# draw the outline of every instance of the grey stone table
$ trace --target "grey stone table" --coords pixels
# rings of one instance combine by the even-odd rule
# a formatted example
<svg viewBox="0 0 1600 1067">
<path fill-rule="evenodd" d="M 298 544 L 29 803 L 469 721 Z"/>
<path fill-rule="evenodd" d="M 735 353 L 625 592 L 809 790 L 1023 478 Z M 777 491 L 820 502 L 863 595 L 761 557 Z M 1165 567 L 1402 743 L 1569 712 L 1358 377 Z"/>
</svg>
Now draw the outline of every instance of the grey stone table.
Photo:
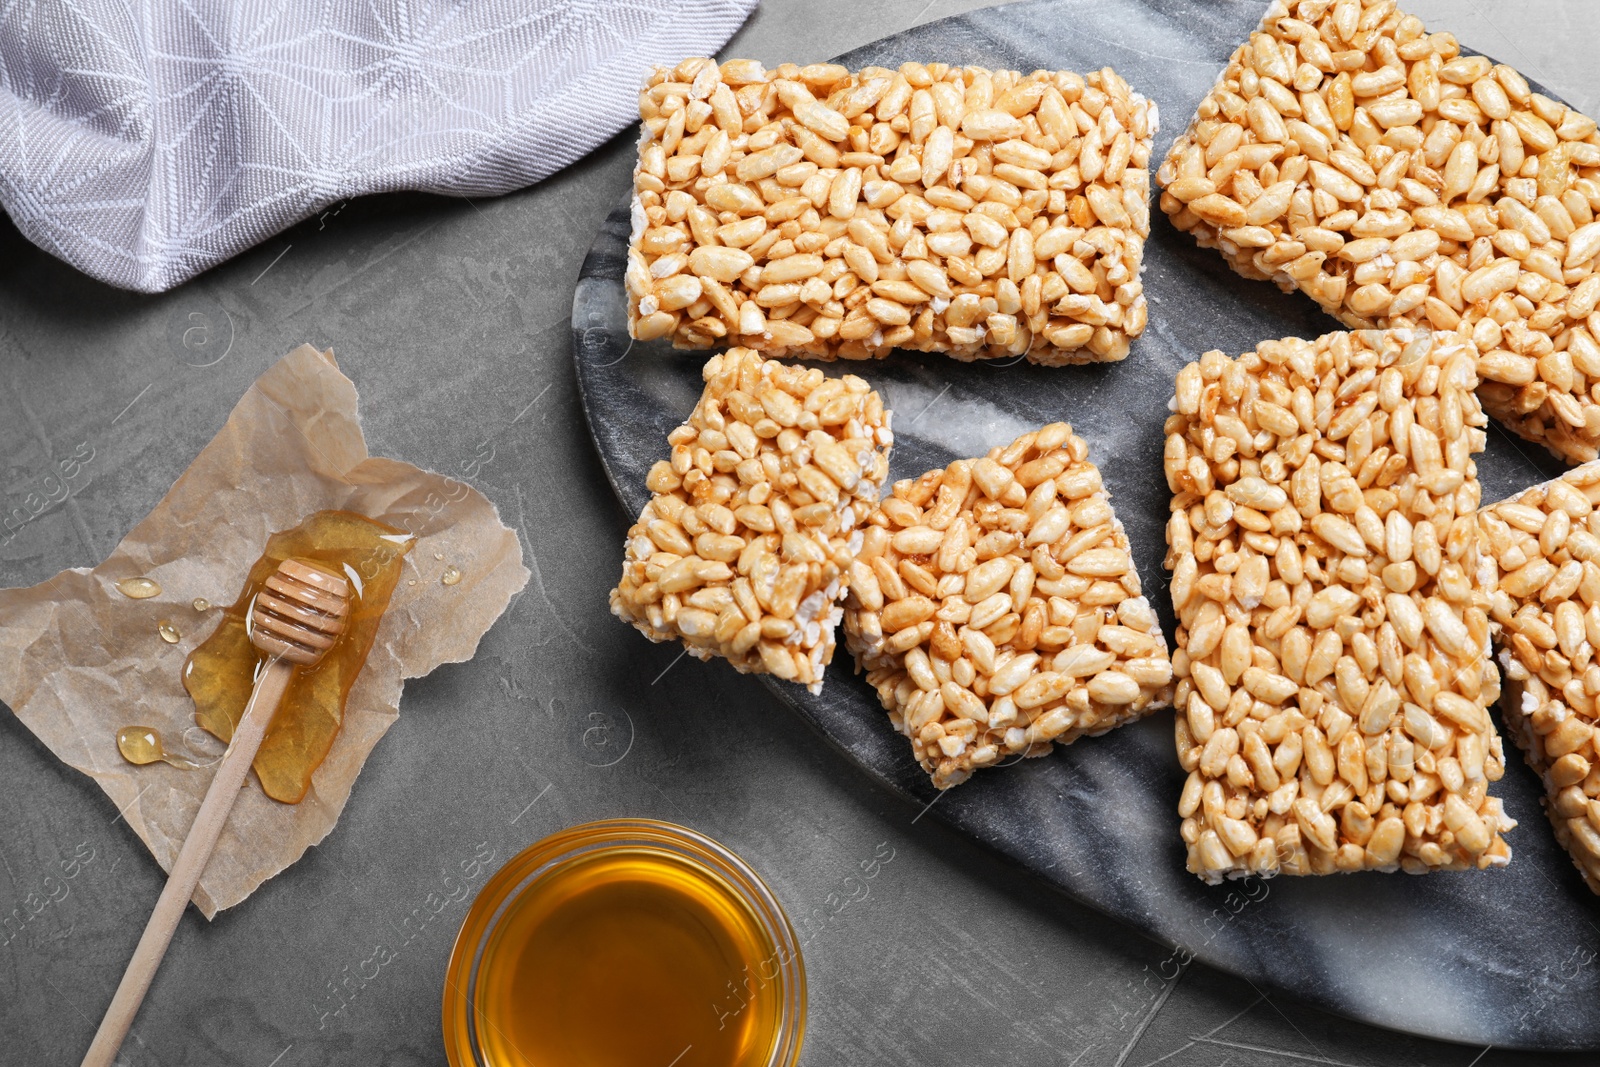
<svg viewBox="0 0 1600 1067">
<path fill-rule="evenodd" d="M 1180 969 L 1167 951 L 1065 899 L 880 790 L 754 682 L 641 641 L 604 611 L 625 523 L 587 438 L 571 370 L 568 313 L 581 259 L 628 179 L 631 138 L 626 137 L 530 191 L 487 203 L 399 195 L 349 203 L 301 225 L 175 292 L 151 299 L 101 288 L 0 228 L 0 512 L 20 506 L 63 457 L 91 455 L 69 493 L 0 547 L 0 585 L 33 584 L 63 567 L 96 563 L 165 492 L 260 370 L 302 340 L 333 348 L 362 393 L 371 449 L 471 480 L 521 533 L 533 579 L 470 662 L 408 686 L 399 722 L 376 750 L 335 833 L 305 859 L 213 924 L 187 917 L 123 1056 L 128 1065 L 442 1064 L 438 1000 L 448 948 L 477 880 L 459 881 L 459 864 L 487 848 L 499 862 L 552 829 L 592 818 L 639 814 L 689 823 L 728 842 L 764 874 L 806 934 L 811 1007 L 804 1063 L 1198 1065 L 1305 1063 L 1449 1067 L 1594 1061 L 1425 1042 L 1339 1019 L 1196 964 Z M 0 716 L 0 1064 L 77 1063 L 162 882 L 159 870 L 92 781 L 59 765 L 12 716 Z M 1568 0 L 1492 5 L 1471 0 L 1414 0 L 1410 9 L 1474 47 L 1512 62 L 1591 114 L 1600 108 L 1600 79 L 1587 56 L 1600 38 L 1600 7 Z M 816 61 L 975 3 L 805 0 L 760 11 L 727 50 L 767 61 Z M 862 861 L 891 851 L 865 897 L 838 910 Z"/>
</svg>

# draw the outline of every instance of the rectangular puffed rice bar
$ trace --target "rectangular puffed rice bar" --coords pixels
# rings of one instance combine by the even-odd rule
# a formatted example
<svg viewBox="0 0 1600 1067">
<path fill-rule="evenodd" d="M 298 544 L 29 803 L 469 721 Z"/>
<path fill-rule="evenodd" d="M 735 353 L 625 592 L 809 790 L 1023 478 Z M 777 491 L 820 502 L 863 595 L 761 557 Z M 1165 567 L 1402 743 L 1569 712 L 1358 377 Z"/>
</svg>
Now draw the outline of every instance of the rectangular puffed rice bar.
<svg viewBox="0 0 1600 1067">
<path fill-rule="evenodd" d="M 1173 497 L 1167 535 L 1172 599 L 1179 623 L 1174 665 L 1177 749 L 1188 778 L 1179 805 L 1189 870 L 1208 881 L 1249 874 L 1488 867 L 1510 860 L 1501 832 L 1515 825 L 1486 789 L 1503 774 L 1502 745 L 1485 708 L 1497 696 L 1498 680 L 1488 655 L 1489 627 L 1475 545 L 1480 487 L 1472 454 L 1483 449 L 1485 420 L 1474 395 L 1476 350 L 1454 332 L 1394 331 L 1331 334 L 1318 339 L 1265 342 L 1235 360 L 1213 350 L 1178 373 L 1164 465 Z"/>
<path fill-rule="evenodd" d="M 705 391 L 688 420 L 669 435 L 671 458 L 654 464 L 646 482 L 653 495 L 628 533 L 622 579 L 610 595 L 611 611 L 654 641 L 680 640 L 700 660 L 719 654 L 744 673 L 767 673 L 820 691 L 844 597 L 846 570 L 860 546 L 859 518 L 875 506 L 888 470 L 891 419 L 878 394 L 856 375 L 828 378 L 821 370 L 768 361 L 750 349 L 735 348 L 711 358 L 704 368 Z"/>
<path fill-rule="evenodd" d="M 1450 33 L 1426 34 L 1423 23 L 1386 0 L 1277 0 L 1256 32 L 1237 51 L 1158 171 L 1162 210 L 1206 247 L 1219 247 L 1238 273 L 1304 292 L 1352 328 L 1418 326 L 1470 331 L 1479 350 L 1480 399 L 1487 413 L 1571 463 L 1595 459 L 1600 440 L 1600 144 L 1595 121 L 1536 92 L 1513 68 L 1464 54 Z"/>
<path fill-rule="evenodd" d="M 847 643 L 898 731 L 910 738 L 915 755 L 940 790 L 961 783 L 975 770 L 1011 757 L 1044 755 L 1051 745 L 1105 732 L 1169 703 L 1172 672 L 1163 634 L 1141 588 L 1121 523 L 1117 520 L 1085 441 L 1057 422 L 973 460 L 962 460 L 896 485 L 867 519 L 860 556 L 852 565 L 844 623 Z"/>
<path fill-rule="evenodd" d="M 1547 788 L 1545 807 L 1559 842 L 1567 849 L 1590 889 L 1600 894 L 1600 761 L 1595 734 L 1600 673 L 1594 650 L 1600 647 L 1600 479 L 1600 463 L 1590 463 L 1480 512 L 1480 542 L 1485 564 L 1495 576 L 1489 617 L 1497 625 L 1505 687 L 1500 706 L 1507 728 Z"/>
<path fill-rule="evenodd" d="M 755 61 L 694 59 L 653 71 L 640 95 L 642 127 L 627 275 L 630 334 L 641 341 L 670 336 L 678 348 L 742 343 L 770 355 L 857 359 L 882 358 L 894 347 L 939 352 L 964 360 L 1021 356 L 1048 365 L 1121 360 L 1147 320 L 1140 274 L 1149 221 L 1149 158 L 1158 109 L 1107 68 L 1096 73 L 994 71 L 916 63 L 850 72 L 839 64 L 783 65 L 769 72 Z"/>
</svg>

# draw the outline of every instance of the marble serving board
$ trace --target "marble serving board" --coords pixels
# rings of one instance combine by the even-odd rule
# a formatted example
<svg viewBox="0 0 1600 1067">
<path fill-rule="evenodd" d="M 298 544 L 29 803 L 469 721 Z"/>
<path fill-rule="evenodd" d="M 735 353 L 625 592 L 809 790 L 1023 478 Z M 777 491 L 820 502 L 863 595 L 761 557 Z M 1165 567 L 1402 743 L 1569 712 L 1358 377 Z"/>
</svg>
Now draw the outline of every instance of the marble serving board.
<svg viewBox="0 0 1600 1067">
<path fill-rule="evenodd" d="M 1161 977 L 1170 978 L 1193 958 L 1363 1021 L 1425 1036 L 1500 1047 L 1540 1049 L 1600 1048 L 1600 908 L 1554 841 L 1539 802 L 1540 784 L 1507 740 L 1510 767 L 1495 790 L 1520 825 L 1509 837 L 1515 857 L 1507 869 L 1417 876 L 1370 874 L 1246 881 L 1210 888 L 1186 872 L 1175 807 L 1184 778 L 1174 752 L 1171 711 L 1015 766 L 986 771 L 943 796 L 934 790 L 841 648 L 821 696 L 769 679 L 772 690 L 873 777 L 930 817 L 965 832 L 1063 892 L 1173 947 Z M 1144 272 L 1150 326 L 1120 364 L 1066 368 L 960 363 L 937 356 L 897 352 L 887 361 L 832 366 L 868 377 L 895 412 L 891 478 L 909 477 L 1001 444 L 1042 423 L 1065 419 L 1090 443 L 1170 641 L 1174 626 L 1162 563 L 1168 496 L 1162 471 L 1163 420 L 1177 370 L 1209 348 L 1238 353 L 1269 337 L 1313 337 L 1340 327 L 1307 298 L 1242 279 L 1155 212 Z M 1113 68 L 1162 109 L 1152 169 L 1187 122 L 1235 46 L 1255 27 L 1265 7 L 1258 0 L 1036 0 L 967 14 L 911 29 L 839 57 L 850 69 L 920 60 L 1023 70 Z M 665 436 L 696 403 L 704 354 L 629 342 L 622 280 L 629 223 L 625 189 L 586 259 L 573 302 L 574 355 L 585 408 L 605 468 L 626 511 L 635 515 L 646 502 L 645 473 L 666 451 Z M 1495 427 L 1478 465 L 1488 502 L 1561 472 L 1557 460 Z"/>
</svg>

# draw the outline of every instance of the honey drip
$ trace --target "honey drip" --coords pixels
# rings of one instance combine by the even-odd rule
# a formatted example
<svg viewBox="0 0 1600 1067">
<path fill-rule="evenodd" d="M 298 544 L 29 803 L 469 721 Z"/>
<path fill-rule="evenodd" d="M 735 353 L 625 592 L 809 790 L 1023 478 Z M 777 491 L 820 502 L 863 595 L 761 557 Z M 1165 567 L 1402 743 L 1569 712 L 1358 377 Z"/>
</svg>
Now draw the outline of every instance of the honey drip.
<svg viewBox="0 0 1600 1067">
<path fill-rule="evenodd" d="M 167 643 L 172 644 L 178 643 L 181 639 L 181 633 L 167 620 L 161 620 L 157 626 L 157 632 L 161 639 Z"/>
<path fill-rule="evenodd" d="M 195 611 L 203 613 L 209 610 L 211 606 L 208 600 L 197 596 L 192 602 L 192 606 Z"/>
<path fill-rule="evenodd" d="M 159 583 L 148 577 L 139 576 L 121 579 L 115 584 L 118 591 L 127 598 L 139 600 L 152 598 L 160 595 L 163 590 Z"/>
<path fill-rule="evenodd" d="M 308 790 L 313 773 L 327 755 L 341 725 L 346 698 L 371 649 L 381 619 L 414 539 L 403 531 L 347 511 L 326 511 L 313 514 L 297 527 L 271 535 L 264 552 L 251 569 L 238 600 L 222 610 L 218 629 L 191 653 L 184 666 L 183 682 L 196 704 L 196 722 L 224 742 L 229 742 L 252 690 L 260 653 L 250 641 L 246 626 L 252 600 L 285 557 L 299 557 L 325 565 L 350 577 L 353 591 L 349 628 L 316 666 L 297 670 L 252 764 L 267 795 L 284 803 L 298 803 Z"/>
<path fill-rule="evenodd" d="M 452 565 L 444 568 L 440 580 L 442 585 L 449 586 L 453 586 L 459 583 L 462 579 L 462 572 L 456 567 Z"/>
<path fill-rule="evenodd" d="M 500 1067 L 545 1067 L 552 1064 L 635 1065 L 722 1067 L 767 1063 L 776 1039 L 780 1009 L 774 985 L 759 976 L 773 972 L 774 945 L 756 916 L 720 878 L 696 864 L 649 849 L 576 858 L 524 890 L 485 947 L 474 1006 L 479 1040 L 488 1062 Z"/>
<path fill-rule="evenodd" d="M 119 730 L 116 735 L 118 748 L 124 759 L 136 765 L 145 765 L 161 761 L 182 769 L 193 769 L 199 766 L 195 761 L 167 752 L 160 734 L 152 728 L 143 726 L 128 726 Z"/>
</svg>

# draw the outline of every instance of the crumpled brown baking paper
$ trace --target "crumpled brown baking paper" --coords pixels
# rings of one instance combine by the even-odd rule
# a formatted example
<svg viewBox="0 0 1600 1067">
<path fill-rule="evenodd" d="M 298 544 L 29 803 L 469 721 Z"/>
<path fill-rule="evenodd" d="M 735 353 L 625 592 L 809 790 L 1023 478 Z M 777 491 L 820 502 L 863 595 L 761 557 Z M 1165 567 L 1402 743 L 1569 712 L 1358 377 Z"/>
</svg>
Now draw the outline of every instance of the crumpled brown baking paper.
<svg viewBox="0 0 1600 1067">
<path fill-rule="evenodd" d="M 179 680 L 184 659 L 217 625 L 221 611 L 195 612 L 193 599 L 232 604 L 270 533 L 292 527 L 319 509 L 350 509 L 417 536 L 364 668 L 350 693 L 341 730 L 302 803 L 288 806 L 265 797 L 252 775 L 238 800 L 192 899 L 208 918 L 242 900 L 330 833 L 370 751 L 396 718 L 404 679 L 425 675 L 441 664 L 471 659 L 480 639 L 528 580 L 519 539 L 482 494 L 454 479 L 366 452 L 354 384 L 338 371 L 332 355 L 304 345 L 284 357 L 251 385 L 222 428 L 152 511 L 97 568 L 65 570 L 34 587 L 0 590 L 0 697 L 61 760 L 95 778 L 165 870 L 170 870 L 211 779 L 211 771 L 126 763 L 116 747 L 115 732 L 127 724 L 154 726 L 172 748 L 198 736 L 192 701 Z M 156 599 L 132 600 L 117 592 L 116 581 L 141 574 L 157 579 L 164 591 Z M 156 633 L 160 620 L 171 620 L 183 637 L 168 645 Z M 464 574 L 458 585 L 443 586 L 440 575 L 451 564 Z"/>
</svg>

